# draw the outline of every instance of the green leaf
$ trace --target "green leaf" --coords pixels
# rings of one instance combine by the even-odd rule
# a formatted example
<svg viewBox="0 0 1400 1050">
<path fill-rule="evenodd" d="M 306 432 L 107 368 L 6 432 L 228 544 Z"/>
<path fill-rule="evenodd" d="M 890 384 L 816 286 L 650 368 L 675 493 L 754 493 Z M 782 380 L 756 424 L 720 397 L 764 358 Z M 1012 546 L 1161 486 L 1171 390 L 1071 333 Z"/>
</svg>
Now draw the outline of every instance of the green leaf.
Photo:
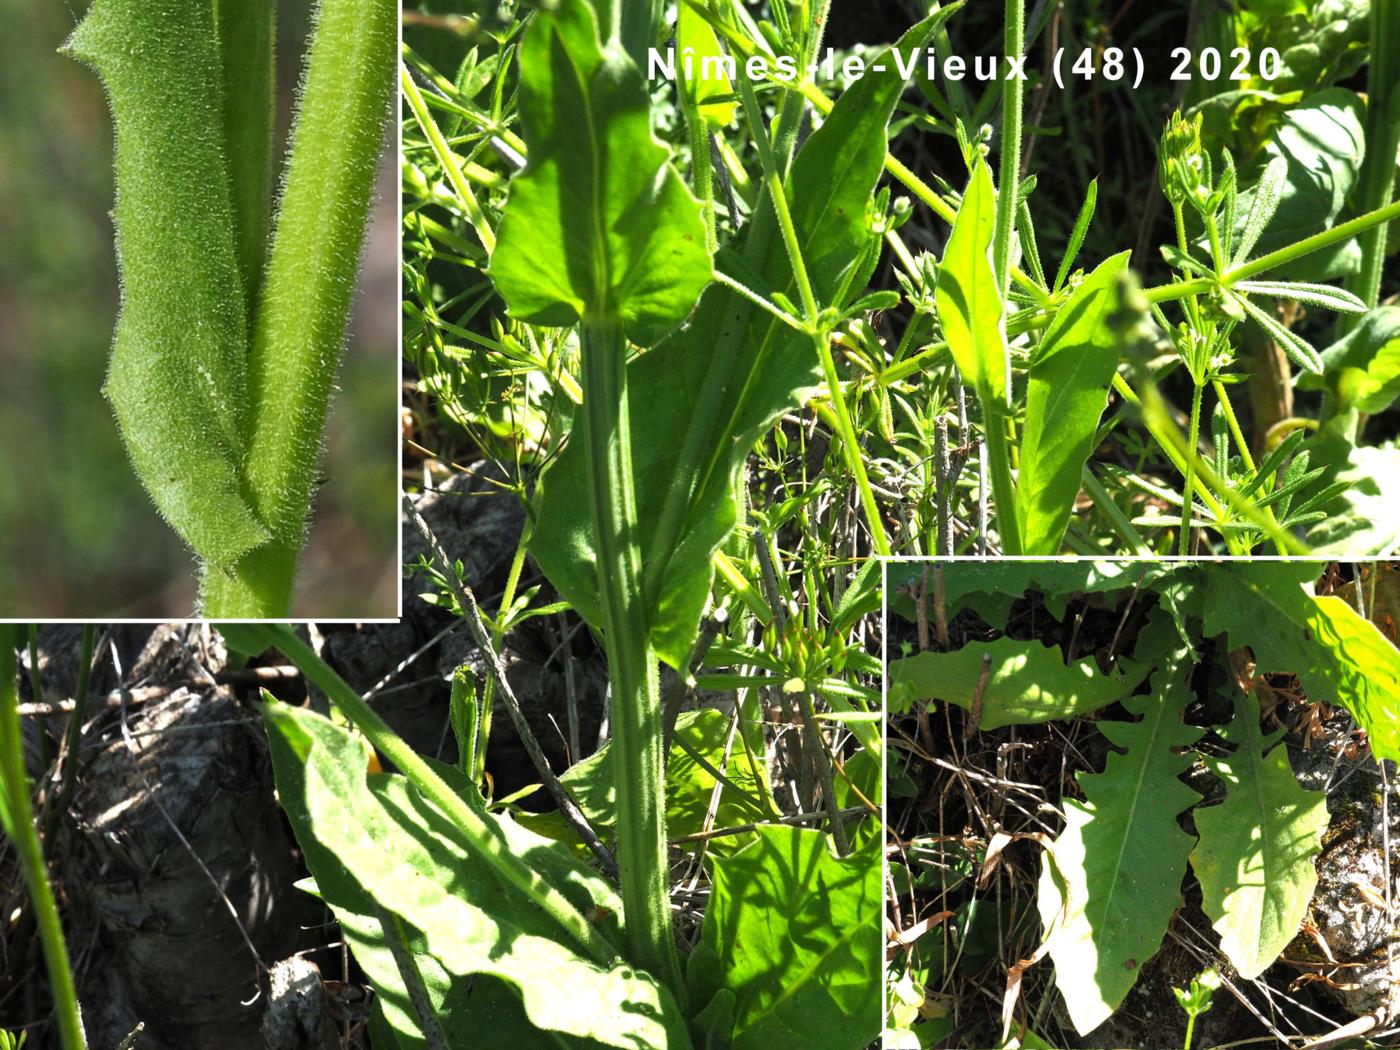
<svg viewBox="0 0 1400 1050">
<path fill-rule="evenodd" d="M 677 1008 L 665 990 L 649 976 L 619 962 L 603 967 L 574 953 L 560 938 L 559 929 L 544 911 L 503 882 L 481 854 L 494 848 L 511 851 L 579 907 L 601 916 L 619 914 L 621 903 L 606 881 L 572 858 L 566 848 L 526 831 L 508 817 L 481 812 L 496 837 L 492 841 L 465 843 L 457 827 L 428 803 L 400 776 L 366 776 L 370 751 L 362 739 L 312 712 L 273 703 L 264 709 L 280 797 L 322 895 L 332 907 L 364 918 L 366 899 L 396 915 L 422 939 L 423 951 L 457 982 L 484 975 L 507 984 L 534 1028 L 628 1050 L 640 1046 L 688 1050 L 689 1042 Z M 435 767 L 474 809 L 481 806 L 471 782 L 447 766 Z M 391 993 L 396 988 L 386 974 L 393 960 L 371 960 Z M 358 935 L 378 946 L 383 942 L 363 920 Z"/>
<path fill-rule="evenodd" d="M 1340 412 L 1352 409 L 1369 415 L 1385 411 L 1400 397 L 1400 306 L 1383 306 L 1368 312 L 1347 335 L 1322 351 L 1321 358 L 1326 377 L 1301 376 L 1297 386 L 1306 389 L 1319 389 L 1326 385 L 1334 392 Z"/>
<path fill-rule="evenodd" d="M 592 8 L 582 0 L 565 0 L 537 15 L 520 48 L 520 116 L 529 150 L 527 167 L 514 179 L 489 270 L 516 320 L 559 327 L 574 325 L 586 316 L 621 321 L 629 339 L 648 346 L 687 316 L 712 276 L 699 204 L 670 164 L 667 148 L 651 133 L 648 94 L 641 72 L 616 44 L 602 45 Z"/>
<path fill-rule="evenodd" d="M 1245 979 L 1254 979 L 1273 963 L 1296 934 L 1307 911 L 1317 879 L 1314 863 L 1328 820 L 1325 791 L 1306 791 L 1298 785 L 1288 761 L 1286 747 L 1273 747 L 1284 734 L 1283 729 L 1266 738 L 1260 733 L 1258 700 L 1254 694 L 1241 692 L 1235 697 L 1236 717 L 1219 735 L 1237 748 L 1230 758 L 1206 759 L 1212 769 L 1227 785 L 1224 802 L 1195 811 L 1199 840 L 1190 861 L 1201 884 L 1204 910 L 1221 936 L 1221 949 Z"/>
<path fill-rule="evenodd" d="M 1192 665 L 1182 650 L 1164 661 L 1153 677 L 1150 695 L 1124 699 L 1124 705 L 1140 722 L 1098 722 L 1099 730 L 1121 751 L 1109 754 L 1103 773 L 1078 776 L 1086 800 L 1065 799 L 1066 827 L 1049 851 L 1039 881 L 1038 906 L 1059 988 L 1075 1028 L 1083 1035 L 1102 1025 L 1131 989 L 1143 964 L 1157 951 L 1171 915 L 1182 899 L 1181 886 L 1192 841 L 1177 823 L 1177 816 L 1200 797 L 1177 778 L 1191 763 L 1177 751 L 1194 742 L 1201 732 L 1183 724 L 1184 709 L 1194 696 L 1189 683 Z"/>
<path fill-rule="evenodd" d="M 720 128 L 733 123 L 737 110 L 733 86 L 723 72 L 707 74 L 706 62 L 720 59 L 725 55 L 714 29 L 693 7 L 681 0 L 677 7 L 676 52 L 678 59 L 678 73 L 681 91 L 698 106 L 708 127 Z M 694 77 L 687 77 L 680 63 L 688 53 Z M 708 163 L 703 157 L 698 163 Z"/>
<path fill-rule="evenodd" d="M 1224 564 L 1207 577 L 1204 610 L 1204 631 L 1209 635 L 1226 633 L 1232 647 L 1248 646 L 1253 650 L 1258 673 L 1297 673 L 1310 700 L 1344 705 L 1367 733 L 1376 759 L 1400 759 L 1400 651 L 1370 622 L 1362 618 L 1348 603 L 1334 596 L 1316 597 L 1307 585 L 1321 573 L 1322 565 L 1305 563 L 1300 566 Z"/>
<path fill-rule="evenodd" d="M 703 830 L 713 791 L 719 781 L 685 749 L 700 755 L 712 768 L 722 770 L 729 783 L 722 788 L 713 827 L 726 827 L 750 822 L 768 815 L 749 799 L 768 796 L 766 768 L 751 762 L 737 739 L 726 764 L 724 752 L 730 729 L 730 717 L 715 709 L 683 713 L 677 720 L 674 739 L 665 774 L 666 823 L 668 836 L 673 839 Z M 594 828 L 600 831 L 613 827 L 617 812 L 612 765 L 612 745 L 611 741 L 593 755 L 574 765 L 559 778 Z"/>
<path fill-rule="evenodd" d="M 908 711 L 916 701 L 937 699 L 970 710 L 985 661 L 988 671 L 978 728 L 988 730 L 1012 724 L 1035 724 L 1094 711 L 1127 697 L 1146 676 L 1150 666 L 1132 661 L 1120 661 L 1118 668 L 1106 675 L 1100 673 L 1092 656 L 1066 665 L 1058 647 L 1004 637 L 991 642 L 973 642 L 948 653 L 929 651 L 888 662 L 889 710 L 898 713 Z"/>
<path fill-rule="evenodd" d="M 226 567 L 270 537 L 246 497 L 241 469 L 250 434 L 247 364 L 249 330 L 238 258 L 228 162 L 222 135 L 222 68 L 212 0 L 181 0 L 160 6 L 136 0 L 96 0 L 66 43 L 66 53 L 96 69 L 108 93 L 116 127 L 117 200 L 114 213 L 123 295 L 104 392 L 112 405 L 133 466 L 162 516 L 201 559 Z"/>
<path fill-rule="evenodd" d="M 939 270 L 935 301 L 945 338 L 965 383 L 997 400 L 1005 399 L 1007 385 L 1004 309 L 990 255 L 995 223 L 996 194 L 989 166 L 979 156 L 959 208 Z"/>
<path fill-rule="evenodd" d="M 1267 164 L 1253 190 L 1240 233 L 1231 266 L 1239 266 L 1249 259 L 1257 242 L 1277 212 L 1283 191 L 1287 183 L 1287 164 L 1283 157 L 1274 156 Z"/>
<path fill-rule="evenodd" d="M 1264 149 L 1265 165 L 1280 159 L 1286 166 L 1286 180 L 1280 188 L 1261 182 L 1251 193 L 1240 194 L 1236 243 L 1245 235 L 1258 193 L 1278 191 L 1277 209 L 1253 248 L 1256 257 L 1295 243 L 1335 225 L 1358 178 L 1365 151 L 1361 100 L 1354 92 L 1341 88 L 1330 88 L 1310 95 L 1284 112 L 1279 127 Z M 1274 276 L 1322 281 L 1355 269 L 1360 257 L 1354 238 L 1285 267 Z"/>
<path fill-rule="evenodd" d="M 736 854 L 712 860 L 713 890 L 696 958 L 692 958 L 690 982 L 692 1000 L 707 1003 L 727 989 L 735 998 L 732 1050 L 768 1050 L 778 1047 L 848 1050 L 876 1039 L 881 1029 L 881 906 L 880 843 L 874 842 L 843 859 L 833 855 L 824 832 L 768 825 L 758 830 L 757 841 Z"/>
<path fill-rule="evenodd" d="M 1018 504 L 1022 513 L 1023 553 L 1030 555 L 1058 553 L 1080 488 L 1083 465 L 1091 454 L 1100 418 L 1107 403 L 1108 389 L 1123 349 L 1124 275 L 1130 253 L 1124 252 L 1105 261 L 1090 274 L 1056 313 L 1032 359 L 1029 371 L 1025 425 L 1021 447 L 1021 467 L 1018 482 Z"/>
<path fill-rule="evenodd" d="M 801 405 L 820 382 L 820 367 L 809 340 L 729 288 L 713 284 L 701 299 L 692 323 L 631 363 L 628 377 L 637 515 L 656 654 L 675 668 L 683 667 L 711 590 L 713 557 L 739 520 L 738 483 L 750 448 L 778 416 Z M 788 181 L 793 220 L 818 301 L 831 302 L 843 287 L 864 288 L 872 262 L 859 259 L 872 235 L 866 210 L 882 171 L 888 120 L 904 85 L 887 60 L 884 73 L 870 72 L 850 88 L 799 153 Z M 531 551 L 550 580 L 589 623 L 599 623 L 594 544 L 584 515 L 588 492 L 582 444 L 571 442 L 541 479 Z M 790 264 L 767 197 L 740 237 L 748 269 L 761 278 L 760 291 L 785 290 L 797 297 Z M 947 12 L 915 26 L 898 46 L 919 48 Z"/>
</svg>

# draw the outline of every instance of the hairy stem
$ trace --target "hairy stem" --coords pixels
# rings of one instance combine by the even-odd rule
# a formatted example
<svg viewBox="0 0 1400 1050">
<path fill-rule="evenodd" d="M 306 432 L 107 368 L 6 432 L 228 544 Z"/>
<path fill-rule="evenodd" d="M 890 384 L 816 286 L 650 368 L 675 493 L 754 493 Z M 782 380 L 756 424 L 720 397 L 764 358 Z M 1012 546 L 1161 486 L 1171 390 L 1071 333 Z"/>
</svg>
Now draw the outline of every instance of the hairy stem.
<svg viewBox="0 0 1400 1050">
<path fill-rule="evenodd" d="M 224 136 L 235 221 L 238 262 L 250 324 L 259 293 L 268 241 L 272 193 L 274 129 L 276 113 L 274 63 L 276 9 L 274 2 L 250 3 L 245 0 L 215 0 L 215 17 L 223 68 L 223 102 Z"/>
<path fill-rule="evenodd" d="M 285 183 L 251 347 L 249 372 L 254 424 L 247 464 L 248 487 L 254 505 L 273 539 L 239 561 L 230 573 L 209 566 L 204 576 L 203 603 L 206 615 L 230 618 L 284 616 L 290 609 L 292 588 L 316 478 L 332 385 L 337 369 L 393 83 L 398 10 L 390 0 L 324 0 L 319 7 Z"/>
<path fill-rule="evenodd" d="M 582 431 L 589 477 L 590 510 L 597 549 L 598 587 L 610 680 L 620 879 L 630 960 L 665 983 L 679 997 L 683 992 L 680 964 L 671 926 L 663 796 L 664 757 L 661 718 L 662 708 L 656 662 L 650 645 L 639 544 L 627 397 L 626 340 L 618 323 L 586 317 L 580 330 L 584 397 Z"/>
<path fill-rule="evenodd" d="M 1179 555 L 1183 557 L 1189 556 L 1194 506 L 1195 458 L 1193 454 L 1187 458 L 1185 468 L 1181 525 L 1178 548 Z M 1198 447 L 1201 409 L 1202 405 L 1203 386 L 1193 380 L 1193 394 L 1187 447 L 1194 452 Z"/>
</svg>

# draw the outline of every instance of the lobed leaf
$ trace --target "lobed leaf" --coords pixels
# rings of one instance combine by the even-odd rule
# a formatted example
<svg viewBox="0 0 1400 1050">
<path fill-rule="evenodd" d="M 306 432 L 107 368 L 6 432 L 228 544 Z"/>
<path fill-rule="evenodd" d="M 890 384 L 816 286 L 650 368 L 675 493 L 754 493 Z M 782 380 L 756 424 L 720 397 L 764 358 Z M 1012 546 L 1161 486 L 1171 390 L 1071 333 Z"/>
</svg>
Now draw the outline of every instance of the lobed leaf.
<svg viewBox="0 0 1400 1050">
<path fill-rule="evenodd" d="M 669 162 L 668 149 L 651 132 L 648 94 L 641 72 L 615 42 L 600 43 L 595 14 L 585 0 L 562 0 L 552 10 L 539 12 L 521 44 L 519 113 L 529 150 L 527 167 L 513 180 L 489 273 L 516 319 L 541 325 L 572 326 L 587 317 L 620 321 L 631 340 L 649 346 L 685 318 L 712 277 L 699 204 Z"/>
<path fill-rule="evenodd" d="M 1157 951 L 1171 915 L 1178 905 L 1192 839 L 1178 825 L 1177 816 L 1201 797 L 1178 779 L 1191 762 L 1178 751 L 1198 739 L 1201 731 L 1183 724 L 1183 713 L 1194 695 L 1189 683 L 1193 666 L 1183 649 L 1163 661 L 1153 678 L 1150 695 L 1126 698 L 1123 704 L 1140 722 L 1098 722 L 1098 727 L 1120 751 L 1109 754 L 1103 773 L 1079 775 L 1085 801 L 1065 799 L 1066 826 L 1049 851 L 1041 873 L 1037 903 L 1055 970 L 1055 979 L 1075 1028 L 1083 1035 L 1102 1025 L 1134 985 L 1141 966 Z"/>
<path fill-rule="evenodd" d="M 1281 730 L 1265 739 L 1259 728 L 1259 702 L 1254 694 L 1242 692 L 1235 698 L 1236 715 L 1229 726 L 1217 732 L 1237 749 L 1229 758 L 1206 759 L 1212 769 L 1226 784 L 1226 796 L 1221 804 L 1196 809 L 1194 817 L 1199 839 L 1190 861 L 1202 888 L 1203 907 L 1221 938 L 1221 949 L 1246 980 L 1257 977 L 1274 962 L 1297 933 L 1308 908 L 1317 879 L 1314 863 L 1328 820 L 1325 791 L 1306 791 L 1298 785 L 1288 761 L 1286 747 L 1273 747 L 1285 733 Z"/>
<path fill-rule="evenodd" d="M 1204 604 L 1204 631 L 1209 635 L 1225 633 L 1232 647 L 1248 646 L 1253 651 L 1258 672 L 1298 673 L 1309 699 L 1344 705 L 1368 735 L 1376 759 L 1400 759 L 1400 651 L 1373 625 L 1337 596 L 1316 597 L 1307 585 L 1322 571 L 1318 564 L 1295 565 L 1223 564 L 1207 577 Z"/>
<path fill-rule="evenodd" d="M 212 0 L 96 0 L 64 46 L 67 54 L 90 65 L 101 77 L 111 104 L 116 131 L 117 202 L 113 213 L 123 293 L 105 388 L 135 470 L 162 516 L 201 559 L 226 567 L 269 539 L 269 532 L 250 505 L 241 471 L 251 428 L 247 365 L 249 326 L 239 265 L 222 108 L 222 64 Z"/>
<path fill-rule="evenodd" d="M 859 1047 L 878 1037 L 881 1027 L 881 903 L 880 844 L 876 839 L 845 858 L 835 857 L 824 832 L 772 825 L 758 829 L 756 842 L 730 857 L 712 859 L 713 888 L 700 943 L 691 958 L 688 979 L 693 1004 L 726 1015 L 733 1009 L 731 1050 L 770 1050 L 774 1047 L 809 1047 L 819 1050 Z"/>
<path fill-rule="evenodd" d="M 1105 261 L 1082 282 L 1055 315 L 1033 355 L 1029 369 L 1026 409 L 1018 483 L 1018 506 L 1021 512 L 1023 553 L 1030 555 L 1058 553 L 1080 489 L 1083 466 L 1090 454 L 1123 346 L 1124 277 L 1130 252 L 1123 252 Z"/>
<path fill-rule="evenodd" d="M 982 695 L 978 728 L 988 730 L 1008 725 L 1034 724 L 1091 712 L 1127 697 L 1147 675 L 1150 665 L 1124 660 L 1109 675 L 1100 673 L 1092 656 L 1066 664 L 1058 647 L 1004 637 L 991 642 L 973 642 L 950 652 L 927 651 L 888 662 L 888 697 L 891 712 L 908 712 L 917 700 L 941 700 L 971 711 L 985 661 L 987 677 Z"/>
</svg>

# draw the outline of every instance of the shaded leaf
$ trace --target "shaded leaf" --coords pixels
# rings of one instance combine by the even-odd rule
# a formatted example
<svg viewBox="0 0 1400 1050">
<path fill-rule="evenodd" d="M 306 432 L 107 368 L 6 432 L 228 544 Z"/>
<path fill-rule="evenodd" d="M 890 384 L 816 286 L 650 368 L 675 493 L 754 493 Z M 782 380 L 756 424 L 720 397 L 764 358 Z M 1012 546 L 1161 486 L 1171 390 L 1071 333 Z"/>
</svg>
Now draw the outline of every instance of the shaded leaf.
<svg viewBox="0 0 1400 1050">
<path fill-rule="evenodd" d="M 917 700 L 940 700 L 971 710 L 985 660 L 988 671 L 978 726 L 984 731 L 1012 724 L 1035 724 L 1094 711 L 1127 697 L 1146 676 L 1150 666 L 1123 660 L 1109 675 L 1101 674 L 1092 656 L 1066 665 L 1058 647 L 1004 637 L 991 642 L 973 642 L 950 652 L 927 651 L 889 662 L 888 674 L 890 710 L 897 713 L 908 711 Z"/>
<path fill-rule="evenodd" d="M 1232 647 L 1250 646 L 1259 672 L 1297 673 L 1310 700 L 1344 705 L 1368 734 L 1375 757 L 1400 759 L 1400 651 L 1371 624 L 1337 596 L 1314 596 L 1309 585 L 1321 572 L 1322 565 L 1232 564 L 1219 566 L 1207 579 L 1204 609 L 1204 630 L 1208 635 L 1226 633 Z"/>
<path fill-rule="evenodd" d="M 709 1002 L 726 990 L 734 996 L 733 1050 L 770 1050 L 775 1047 L 810 1047 L 819 1050 L 859 1047 L 878 1037 L 881 1027 L 881 907 L 880 844 L 875 842 L 843 859 L 835 857 L 824 832 L 769 825 L 758 830 L 757 841 L 734 855 L 712 860 L 713 890 L 697 954 L 692 960 L 689 984 L 694 1001 Z"/>
<path fill-rule="evenodd" d="M 1090 454 L 1124 342 L 1122 275 L 1127 271 L 1128 251 L 1107 259 L 1084 280 L 1055 315 L 1030 363 L 1018 485 L 1018 506 L 1021 512 L 1023 552 L 1028 555 L 1058 553 L 1081 485 L 1082 468 Z"/>
<path fill-rule="evenodd" d="M 1329 387 L 1337 398 L 1340 410 L 1354 409 L 1369 414 L 1386 411 L 1400 395 L 1400 306 L 1384 306 L 1370 311 L 1341 339 L 1322 351 L 1321 358 L 1326 377 L 1302 376 L 1298 385 L 1305 389 Z"/>
<path fill-rule="evenodd" d="M 1200 839 L 1191 855 L 1191 865 L 1202 886 L 1203 908 L 1221 937 L 1221 949 L 1244 979 L 1254 979 L 1273 963 L 1296 934 L 1308 908 L 1317 879 L 1314 863 L 1328 819 L 1325 791 L 1306 791 L 1298 785 L 1288 761 L 1286 747 L 1273 747 L 1285 733 L 1282 729 L 1266 738 L 1260 733 L 1258 700 L 1254 694 L 1240 692 L 1235 699 L 1236 717 L 1219 735 L 1237 748 L 1232 756 L 1207 760 L 1212 770 L 1227 784 L 1225 798 L 1220 804 L 1197 809 L 1194 818 Z"/>
</svg>

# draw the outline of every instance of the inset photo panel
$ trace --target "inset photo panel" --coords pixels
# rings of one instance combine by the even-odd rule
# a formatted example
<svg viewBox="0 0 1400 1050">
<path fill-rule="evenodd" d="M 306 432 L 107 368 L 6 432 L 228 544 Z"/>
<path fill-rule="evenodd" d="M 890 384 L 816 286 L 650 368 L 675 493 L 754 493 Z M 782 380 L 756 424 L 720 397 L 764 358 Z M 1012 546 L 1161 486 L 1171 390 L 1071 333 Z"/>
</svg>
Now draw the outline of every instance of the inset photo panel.
<svg viewBox="0 0 1400 1050">
<path fill-rule="evenodd" d="M 1400 1002 L 1400 803 L 1395 769 L 1400 756 L 1400 564 L 1326 562 L 960 561 L 894 561 L 886 565 L 886 1048 L 1213 1048 L 1255 1045 L 1381 1047 L 1396 1045 Z"/>
<path fill-rule="evenodd" d="M 396 124 L 393 105 L 399 32 L 396 0 L 147 3 L 139 0 L 88 0 L 58 5 L 17 0 L 0 72 L 0 421 L 0 620 L 375 619 L 398 615 L 399 322 Z"/>
</svg>

